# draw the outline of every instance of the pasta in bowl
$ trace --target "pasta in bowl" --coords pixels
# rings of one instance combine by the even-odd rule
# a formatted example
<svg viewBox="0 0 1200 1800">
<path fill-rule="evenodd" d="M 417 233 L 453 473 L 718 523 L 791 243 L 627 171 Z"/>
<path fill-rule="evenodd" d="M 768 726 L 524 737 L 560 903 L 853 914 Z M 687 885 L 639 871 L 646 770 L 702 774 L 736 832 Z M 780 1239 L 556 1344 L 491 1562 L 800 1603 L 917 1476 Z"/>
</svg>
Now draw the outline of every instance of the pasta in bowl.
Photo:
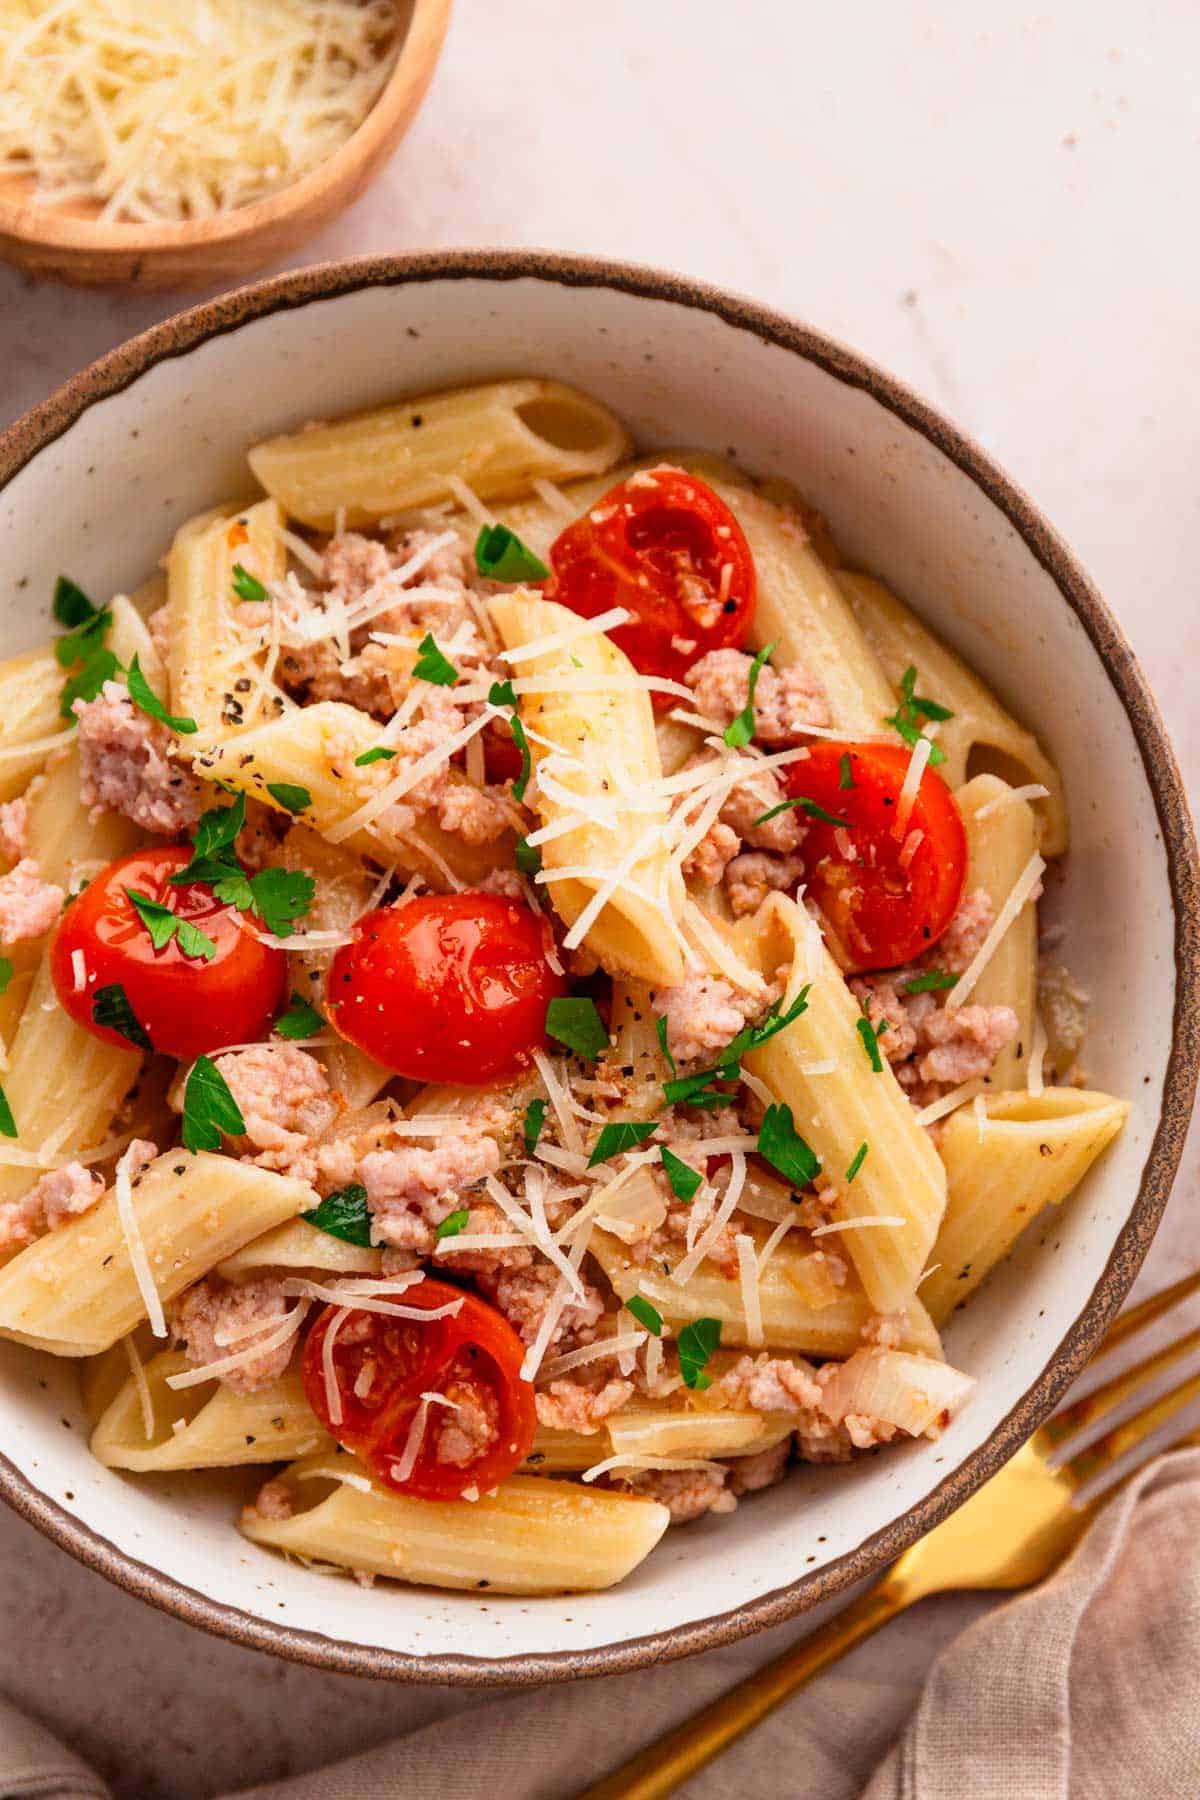
<svg viewBox="0 0 1200 1800">
<path fill-rule="evenodd" d="M 634 453 L 630 433 L 599 398 L 536 376 L 426 393 L 255 444 L 247 460 L 262 497 L 205 510 L 163 546 L 165 575 L 115 599 L 58 579 L 53 644 L 0 667 L 4 733 L 1 906 L 7 1063 L 0 1117 L 0 1336 L 80 1363 L 98 1462 L 140 1475 L 261 1466 L 236 1522 L 249 1543 L 360 1577 L 531 1596 L 611 1587 L 654 1552 L 668 1526 L 729 1513 L 800 1461 L 830 1465 L 943 1431 L 976 1384 L 946 1360 L 939 1331 L 1036 1217 L 1067 1198 L 1126 1122 L 1126 1100 L 1089 1088 L 1081 1002 L 1068 971 L 1038 957 L 1037 896 L 1069 840 L 1064 783 L 1038 741 L 886 585 L 851 568 L 801 495 L 704 452 Z"/>
</svg>

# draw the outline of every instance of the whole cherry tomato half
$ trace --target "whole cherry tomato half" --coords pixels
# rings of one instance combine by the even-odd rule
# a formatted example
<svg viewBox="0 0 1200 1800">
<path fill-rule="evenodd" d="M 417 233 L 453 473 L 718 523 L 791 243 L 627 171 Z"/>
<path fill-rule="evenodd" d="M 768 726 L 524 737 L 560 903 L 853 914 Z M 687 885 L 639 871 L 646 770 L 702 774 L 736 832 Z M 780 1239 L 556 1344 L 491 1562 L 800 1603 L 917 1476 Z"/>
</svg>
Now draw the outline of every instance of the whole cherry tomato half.
<svg viewBox="0 0 1200 1800">
<path fill-rule="evenodd" d="M 792 765 L 786 778 L 790 795 L 809 799 L 831 818 L 810 817 L 803 849 L 807 893 L 821 909 L 848 969 L 863 972 L 899 966 L 931 947 L 946 930 L 961 900 L 967 865 L 966 835 L 959 810 L 942 777 L 926 769 L 907 820 L 897 835 L 898 806 L 912 752 L 906 747 L 868 743 L 846 745 L 829 741 L 810 745 L 810 757 Z"/>
<path fill-rule="evenodd" d="M 608 633 L 640 673 L 679 680 L 696 659 L 715 649 L 742 645 L 755 614 L 756 578 L 752 554 L 738 522 L 723 500 L 703 481 L 680 470 L 664 467 L 642 471 L 614 487 L 560 534 L 550 549 L 552 576 L 546 595 L 584 617 L 595 617 L 619 605 L 634 616 Z M 652 697 L 660 710 L 678 703 L 667 694 Z"/>
<path fill-rule="evenodd" d="M 544 920 L 525 904 L 488 893 L 467 892 L 413 899 L 401 907 L 378 909 L 357 922 L 353 941 L 336 952 L 326 989 L 329 1015 L 338 1032 L 387 1068 L 418 1081 L 480 1085 L 514 1076 L 528 1066 L 533 1050 L 546 1047 L 544 1024 L 548 1001 L 565 992 L 565 982 L 548 964 L 549 930 Z"/>
<path fill-rule="evenodd" d="M 286 999 L 288 962 L 284 953 L 262 942 L 247 916 L 218 900 L 203 882 L 172 887 L 169 880 L 191 861 L 191 850 L 181 845 L 135 850 L 109 865 L 70 903 L 57 926 L 51 946 L 51 972 L 61 1006 L 78 1023 L 102 1040 L 128 1048 L 129 1038 L 94 1017 L 98 993 L 118 986 L 154 1049 L 184 1059 L 261 1036 Z M 198 929 L 211 945 L 185 955 L 177 929 L 159 949 L 130 897 L 131 891 Z M 114 997 L 109 994 L 98 1003 L 101 1017 Z"/>
<path fill-rule="evenodd" d="M 453 1316 L 411 1320 L 362 1310 L 342 1318 L 327 1359 L 326 1343 L 340 1309 L 332 1304 L 323 1310 L 307 1337 L 301 1371 L 308 1400 L 322 1424 L 338 1442 L 360 1455 L 381 1482 L 407 1494 L 428 1500 L 455 1500 L 469 1487 L 484 1492 L 509 1475 L 530 1454 L 537 1422 L 533 1386 L 519 1376 L 525 1347 L 515 1330 L 497 1310 L 478 1297 L 436 1280 L 426 1279 L 394 1297 L 395 1304 L 433 1312 L 458 1303 Z M 415 1453 L 404 1459 L 420 1406 L 425 1408 Z"/>
</svg>

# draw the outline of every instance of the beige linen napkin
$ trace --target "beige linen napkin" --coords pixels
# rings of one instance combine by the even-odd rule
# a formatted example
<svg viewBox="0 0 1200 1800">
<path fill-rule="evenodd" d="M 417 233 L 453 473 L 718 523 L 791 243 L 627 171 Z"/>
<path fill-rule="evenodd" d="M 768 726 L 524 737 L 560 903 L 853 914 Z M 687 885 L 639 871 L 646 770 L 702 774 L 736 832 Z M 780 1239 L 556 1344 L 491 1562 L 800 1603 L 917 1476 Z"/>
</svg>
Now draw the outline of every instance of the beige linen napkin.
<svg viewBox="0 0 1200 1800">
<path fill-rule="evenodd" d="M 796 1698 L 686 1786 L 687 1800 L 712 1800 L 739 1793 L 757 1800 L 799 1796 L 805 1800 L 1183 1800 L 1200 1796 L 1200 1451 L 1192 1450 L 1154 1463 L 1106 1510 L 1067 1565 L 1047 1584 L 984 1613 L 941 1654 L 918 1698 L 901 1668 L 893 1680 L 864 1681 L 851 1663 Z M 411 1732 L 388 1746 L 291 1780 L 241 1791 L 237 1800 L 494 1800 L 563 1800 L 738 1678 L 726 1653 L 635 1675 L 520 1694 L 473 1708 L 468 1729 L 446 1718 Z M 0 1800 L 108 1800 L 106 1786 L 37 1725 L 0 1706 Z M 762 1659 L 753 1643 L 743 1647 L 747 1669 Z"/>
</svg>

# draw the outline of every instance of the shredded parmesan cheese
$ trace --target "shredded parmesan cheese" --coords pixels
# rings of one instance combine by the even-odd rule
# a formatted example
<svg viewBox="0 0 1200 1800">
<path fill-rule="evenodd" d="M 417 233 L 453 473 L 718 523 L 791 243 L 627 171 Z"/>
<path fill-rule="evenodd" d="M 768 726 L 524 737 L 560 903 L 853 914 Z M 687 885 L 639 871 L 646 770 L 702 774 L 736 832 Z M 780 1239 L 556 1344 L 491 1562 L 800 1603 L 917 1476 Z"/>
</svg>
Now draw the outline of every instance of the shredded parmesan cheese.
<svg viewBox="0 0 1200 1800">
<path fill-rule="evenodd" d="M 168 1334 L 163 1309 L 142 1238 L 133 1200 L 129 1164 L 131 1150 L 127 1150 L 115 1166 L 114 1183 L 116 1207 L 133 1274 L 144 1304 L 151 1329 L 156 1337 L 165 1338 Z"/>
<path fill-rule="evenodd" d="M 189 1371 L 166 1377 L 166 1385 L 174 1390 L 184 1389 L 217 1379 L 242 1367 L 277 1348 L 298 1332 L 299 1327 L 309 1308 L 305 1300 L 290 1311 L 266 1336 L 258 1336 L 252 1344 L 226 1357 L 214 1360 Z"/>
<path fill-rule="evenodd" d="M 863 1215 L 844 1220 L 832 1222 L 818 1227 L 811 1232 L 811 1236 L 815 1239 L 834 1233 L 867 1227 L 884 1227 L 897 1228 L 902 1227 L 908 1222 L 903 1217 L 895 1215 Z"/>
<path fill-rule="evenodd" d="M 1031 1097 L 1041 1097 L 1045 1090 L 1044 1063 L 1048 1046 L 1046 1029 L 1039 1009 L 1035 1006 L 1032 1034 L 1027 1069 L 1027 1088 Z"/>
<path fill-rule="evenodd" d="M 676 1458 L 633 1454 L 629 1453 L 610 1457 L 584 1471 L 582 1475 L 583 1482 L 590 1483 L 602 1475 L 616 1469 L 645 1470 L 700 1470 L 720 1475 L 726 1474 L 723 1465 L 712 1460 L 697 1458 Z"/>
<path fill-rule="evenodd" d="M 691 1248 L 673 1271 L 674 1281 L 685 1285 L 694 1274 L 736 1208 L 745 1182 L 747 1169 L 745 1153 L 736 1150 L 731 1153 L 730 1177 L 726 1191 L 712 1219 Z"/>
<path fill-rule="evenodd" d="M 975 1078 L 951 1090 L 929 1105 L 916 1113 L 916 1124 L 923 1126 L 927 1126 L 955 1111 L 982 1091 L 983 1084 L 980 1079 Z"/>
<path fill-rule="evenodd" d="M 1011 925 L 1038 888 L 1046 865 L 1044 860 L 1036 851 L 1029 859 L 1001 908 L 976 955 L 947 995 L 945 1006 L 948 1012 L 961 1006 L 974 987 Z"/>
<path fill-rule="evenodd" d="M 627 1351 L 639 1349 L 647 1335 L 644 1331 L 637 1330 L 618 1334 L 563 1354 L 543 1364 L 540 1374 L 542 1380 L 551 1380 L 573 1369 L 610 1356 L 618 1356 Z"/>
<path fill-rule="evenodd" d="M 160 0 L 6 0 L 0 54 L 0 174 L 28 177 L 38 204 L 91 203 L 106 222 L 145 223 L 202 219 L 253 203 L 293 183 L 326 160 L 357 130 L 385 85 L 397 47 L 397 8 L 387 0 L 205 0 L 189 6 Z"/>
<path fill-rule="evenodd" d="M 996 811 L 1018 800 L 1030 801 L 1043 798 L 1049 798 L 1049 790 L 1041 784 L 1034 783 L 1007 789 L 975 810 L 975 819 L 981 820 Z"/>
<path fill-rule="evenodd" d="M 335 1426 L 342 1424 L 343 1414 L 340 1387 L 337 1379 L 334 1355 L 337 1337 L 346 1320 L 350 1317 L 351 1308 L 343 1307 L 334 1314 L 322 1343 L 322 1372 L 327 1410 L 331 1424 Z"/>
<path fill-rule="evenodd" d="M 933 745 L 929 737 L 920 734 L 914 744 L 898 799 L 896 814 L 891 826 L 891 835 L 899 842 L 906 837 L 909 821 L 922 778 L 932 753 Z"/>
<path fill-rule="evenodd" d="M 981 1092 L 975 1095 L 972 1105 L 976 1124 L 978 1142 L 983 1143 L 985 1129 L 988 1123 L 988 1118 L 984 1094 Z"/>
<path fill-rule="evenodd" d="M 747 1233 L 738 1233 L 735 1238 L 741 1295 L 746 1324 L 746 1344 L 751 1349 L 761 1348 L 764 1343 L 763 1324 L 759 1283 L 760 1272 L 754 1241 Z"/>
<path fill-rule="evenodd" d="M 511 665 L 563 649 L 584 638 L 605 633 L 628 622 L 632 615 L 624 608 L 619 606 L 592 617 L 576 617 L 568 624 L 540 638 L 530 640 L 518 646 L 500 652 L 501 658 Z M 606 691 L 612 678 L 606 677 L 601 684 Z M 556 685 L 561 677 L 557 672 L 554 677 Z"/>
<path fill-rule="evenodd" d="M 141 1412 L 144 1435 L 148 1443 L 154 1437 L 154 1414 L 149 1386 L 144 1367 L 131 1335 L 127 1335 L 122 1341 L 138 1396 Z"/>
</svg>

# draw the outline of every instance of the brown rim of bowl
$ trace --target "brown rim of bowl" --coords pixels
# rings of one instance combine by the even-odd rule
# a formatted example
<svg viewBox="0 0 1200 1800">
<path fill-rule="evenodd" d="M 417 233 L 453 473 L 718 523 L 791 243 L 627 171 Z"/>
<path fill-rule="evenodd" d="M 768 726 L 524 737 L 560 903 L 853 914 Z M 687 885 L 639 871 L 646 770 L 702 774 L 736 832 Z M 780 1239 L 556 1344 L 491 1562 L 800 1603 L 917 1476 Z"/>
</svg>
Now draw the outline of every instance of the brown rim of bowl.
<svg viewBox="0 0 1200 1800">
<path fill-rule="evenodd" d="M 168 1613 L 233 1642 L 325 1669 L 383 1679 L 471 1686 L 519 1686 L 625 1672 L 718 1647 L 793 1617 L 876 1572 L 950 1513 L 1005 1462 L 1045 1419 L 1096 1348 L 1134 1279 L 1163 1213 L 1185 1139 L 1200 1057 L 1200 871 L 1192 822 L 1174 755 L 1136 659 L 1103 600 L 1073 555 L 1026 496 L 986 453 L 897 380 L 856 352 L 758 303 L 687 278 L 635 265 L 536 251 L 475 250 L 360 259 L 315 266 L 251 285 L 170 318 L 109 353 L 74 377 L 0 436 L 0 488 L 93 404 L 124 389 L 151 367 L 262 316 L 366 288 L 445 280 L 541 280 L 566 287 L 609 288 L 714 314 L 731 326 L 803 357 L 839 380 L 867 393 L 967 474 L 1009 522 L 1074 611 L 1102 661 L 1135 735 L 1162 832 L 1176 922 L 1174 1036 L 1163 1085 L 1161 1113 L 1134 1204 L 1099 1281 L 1044 1371 L 980 1447 L 915 1506 L 836 1561 L 730 1612 L 616 1644 L 578 1650 L 488 1658 L 418 1654 L 334 1641 L 319 1633 L 279 1625 L 210 1599 L 123 1553 L 63 1510 L 0 1456 L 0 1499 L 86 1565 Z"/>
</svg>

